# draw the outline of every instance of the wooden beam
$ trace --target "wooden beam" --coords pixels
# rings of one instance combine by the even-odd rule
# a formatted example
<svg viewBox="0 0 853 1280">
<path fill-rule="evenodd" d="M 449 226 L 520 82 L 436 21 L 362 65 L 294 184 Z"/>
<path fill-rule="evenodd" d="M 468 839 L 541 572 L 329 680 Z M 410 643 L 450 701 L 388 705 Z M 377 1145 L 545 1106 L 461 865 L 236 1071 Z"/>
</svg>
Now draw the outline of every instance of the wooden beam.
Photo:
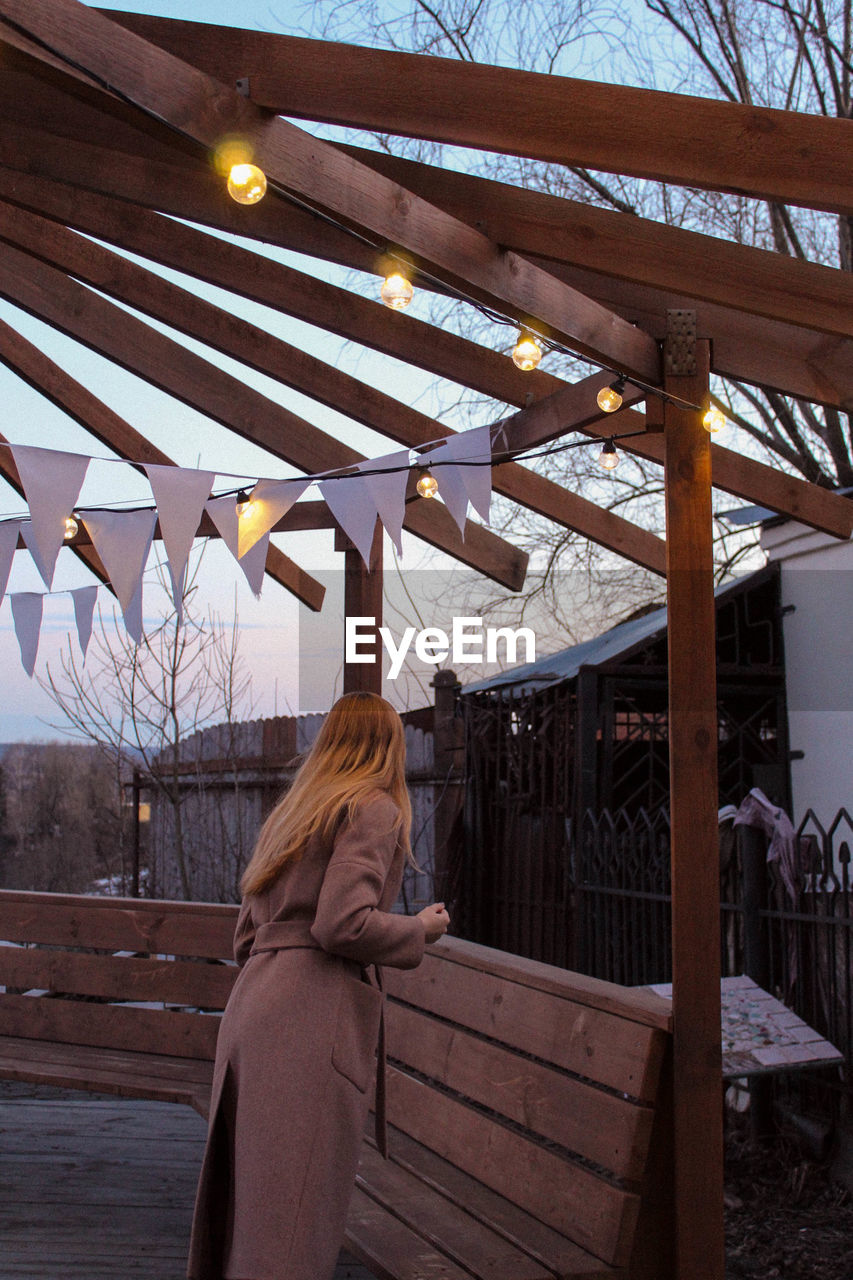
<svg viewBox="0 0 853 1280">
<path fill-rule="evenodd" d="M 852 121 L 426 56 L 112 12 L 113 21 L 140 33 L 227 83 L 246 77 L 250 95 L 258 105 L 286 115 L 596 169 L 853 215 L 853 182 L 849 160 L 853 143 Z"/>
<path fill-rule="evenodd" d="M 669 731 L 672 903 L 675 1233 L 676 1273 L 680 1280 L 724 1280 L 720 936 L 717 761 L 718 739 L 713 543 L 711 504 L 711 444 L 698 412 L 687 412 L 668 402 L 664 406 L 669 692 Z M 708 402 L 709 345 L 694 344 L 695 372 L 667 374 L 666 390 L 695 405 Z"/>
<path fill-rule="evenodd" d="M 631 285 L 603 275 L 560 264 L 551 264 L 551 272 L 589 291 L 625 316 L 634 318 L 659 340 L 664 336 L 659 308 L 696 310 L 698 336 L 712 342 L 712 372 L 846 411 L 853 409 L 853 344 L 849 339 L 823 334 L 771 320 L 758 320 L 743 313 L 646 286 Z"/>
<path fill-rule="evenodd" d="M 248 386 L 46 264 L 10 246 L 3 244 L 0 248 L 0 294 L 26 310 L 276 456 L 311 474 L 350 465 L 362 460 L 362 456 Z M 527 556 L 481 526 L 468 521 L 464 542 L 447 510 L 436 504 L 420 505 L 407 514 L 406 527 L 427 541 L 516 591 L 523 583 Z"/>
<path fill-rule="evenodd" d="M 72 547 L 77 556 L 102 584 L 112 591 L 107 572 L 94 547 L 89 546 Z M 21 498 L 26 501 L 24 489 L 11 451 L 0 447 L 0 475 Z M 10 443 L 4 435 L 0 434 L 0 444 L 6 445 Z M 26 546 L 19 534 L 18 546 Z"/>
<path fill-rule="evenodd" d="M 515 433 L 524 422 L 525 441 L 546 440 L 561 419 L 554 410 L 560 399 L 539 409 L 539 402 L 564 392 L 566 384 L 541 369 L 524 375 L 505 356 L 407 315 L 391 313 L 388 309 L 281 264 L 124 202 L 10 171 L 0 171 L 0 193 L 25 207 L 33 208 L 186 273 L 228 289 L 489 395 L 507 404 L 522 406 L 531 398 L 534 404 L 512 420 Z M 840 537 L 849 537 L 853 526 L 853 503 L 715 443 L 712 452 L 714 486 Z M 604 440 L 612 431 L 643 431 L 641 414 L 623 411 L 596 424 L 580 402 L 559 406 L 579 429 Z M 122 161 L 95 149 L 65 144 L 59 154 L 78 172 L 116 175 L 119 185 L 128 178 Z M 651 437 L 625 442 L 624 451 L 663 464 L 663 442 Z M 32 145 L 21 146 L 20 155 L 45 156 L 52 140 L 37 134 Z M 156 173 L 136 196 L 152 202 L 161 186 Z M 185 216 L 198 216 L 198 207 L 180 207 Z M 442 429 L 434 423 L 429 438 L 439 435 Z M 586 380 L 591 390 L 596 377 Z"/>
<path fill-rule="evenodd" d="M 853 337 L 853 276 L 835 268 L 589 204 L 363 148 L 347 146 L 347 153 L 483 232 L 506 247 L 541 261 L 565 263 L 636 285 L 645 285 L 750 314 L 844 337 Z"/>
<path fill-rule="evenodd" d="M 213 151 L 225 136 L 238 133 L 253 145 L 256 160 L 276 185 L 373 240 L 380 256 L 388 245 L 400 246 L 417 267 L 477 301 L 510 313 L 521 324 L 531 317 L 576 351 L 656 382 L 659 376 L 658 347 L 645 334 L 542 271 L 336 149 L 277 116 L 273 117 L 215 80 L 73 0 L 43 0 L 36 10 L 25 0 L 0 0 L 0 19 L 12 23 L 108 83 L 142 109 Z"/>
<path fill-rule="evenodd" d="M 427 416 L 330 365 L 170 283 L 102 247 L 36 215 L 7 205 L 0 232 L 2 239 L 39 256 L 99 290 L 154 317 L 412 448 L 454 433 Z M 494 475 L 494 489 L 658 573 L 664 573 L 664 545 L 656 535 L 522 467 L 508 463 Z M 563 416 L 562 431 L 570 429 L 571 423 Z"/>
<path fill-rule="evenodd" d="M 229 230 L 245 232 L 245 221 L 235 223 L 233 211 L 246 213 L 222 196 L 221 187 L 207 169 L 135 160 L 75 142 L 60 144 L 46 134 L 18 129 L 13 136 L 0 136 L 0 164 L 120 194 L 126 204 L 128 199 Z M 699 333 L 713 338 L 713 359 L 716 372 L 840 408 L 850 404 L 851 358 L 849 343 L 827 334 L 815 334 L 802 327 L 758 318 L 709 302 L 698 307 Z M 266 200 L 252 210 L 252 226 L 259 237 L 280 245 L 372 272 L 376 264 L 361 244 L 299 210 L 278 208 L 278 219 L 269 219 Z M 563 274 L 630 320 L 638 317 L 656 337 L 660 337 L 661 314 L 668 307 L 693 305 L 693 299 L 558 263 L 545 262 L 551 273 Z M 389 318 L 411 323 L 411 317 L 394 316 Z M 73 114 L 73 100 L 68 98 L 69 114 Z M 502 395 L 507 402 L 516 403 L 511 395 Z M 431 353 L 432 345 L 419 350 Z"/>
<path fill-rule="evenodd" d="M 362 692 L 382 693 L 382 648 L 378 631 L 383 619 L 383 533 L 381 525 L 377 522 L 369 559 L 369 566 L 365 564 L 357 549 L 341 530 L 336 534 L 335 549 L 345 554 L 344 604 L 344 640 L 343 693 Z M 372 661 L 348 661 L 346 655 L 346 622 L 347 618 L 373 618 L 374 626 L 363 625 L 360 632 L 365 638 L 361 655 L 366 658 L 372 647 L 374 657 Z"/>
<path fill-rule="evenodd" d="M 150 443 L 146 438 L 9 325 L 0 320 L 0 361 L 41 394 L 122 458 L 140 464 L 177 465 L 173 460 Z M 315 612 L 321 608 L 325 592 L 325 587 L 271 543 L 268 550 L 265 572 Z"/>
</svg>

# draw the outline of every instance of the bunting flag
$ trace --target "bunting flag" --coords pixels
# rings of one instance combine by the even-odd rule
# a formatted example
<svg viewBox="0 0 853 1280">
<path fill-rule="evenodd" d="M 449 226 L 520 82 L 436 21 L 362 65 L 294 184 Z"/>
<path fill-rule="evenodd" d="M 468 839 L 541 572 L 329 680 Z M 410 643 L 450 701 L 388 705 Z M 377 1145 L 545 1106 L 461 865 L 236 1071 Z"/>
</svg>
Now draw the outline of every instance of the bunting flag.
<svg viewBox="0 0 853 1280">
<path fill-rule="evenodd" d="M 270 536 L 267 532 L 238 561 L 255 596 L 260 597 L 263 585 Z"/>
<path fill-rule="evenodd" d="M 49 579 L 52 578 L 52 574 L 42 558 L 40 550 L 35 538 L 33 526 L 29 519 L 21 523 L 21 535 L 32 559 L 42 578 L 49 587 Z"/>
<path fill-rule="evenodd" d="M 90 460 L 88 456 L 23 445 L 12 445 L 11 450 L 25 494 L 30 513 L 31 525 L 31 537 L 25 539 L 47 587 L 51 588 L 57 556 L 65 538 L 65 522 L 76 504 Z"/>
<path fill-rule="evenodd" d="M 123 512 L 82 512 L 81 517 L 108 574 L 122 611 L 126 629 L 135 643 L 139 644 L 142 638 L 142 577 L 152 542 L 158 512 L 151 510 Z"/>
<path fill-rule="evenodd" d="M 247 508 L 240 514 L 238 537 L 238 560 L 242 558 L 263 535 L 269 532 L 275 524 L 292 506 L 312 482 L 312 477 L 295 481 L 277 481 L 261 478 L 252 490 Z"/>
<path fill-rule="evenodd" d="M 27 674 L 32 677 L 36 660 L 39 642 L 44 597 L 43 593 L 23 592 L 10 594 L 10 598 L 16 634 L 20 649 L 22 663 Z"/>
<path fill-rule="evenodd" d="M 350 476 L 319 481 L 319 489 L 335 520 L 360 553 L 365 565 L 369 566 L 371 550 L 378 512 L 369 484 L 372 477 Z"/>
<path fill-rule="evenodd" d="M 182 621 L 182 602 L 188 556 L 198 529 L 202 514 L 216 476 L 215 472 L 187 469 L 169 465 L 144 464 L 158 511 L 161 533 L 170 571 L 173 599 L 178 616 L 178 622 Z"/>
<path fill-rule="evenodd" d="M 98 585 L 93 585 L 75 589 L 70 591 L 74 607 L 75 619 L 79 642 L 84 662 L 86 657 L 88 645 L 92 634 L 94 610 L 98 592 Z"/>
<path fill-rule="evenodd" d="M 269 540 L 269 532 L 264 533 L 245 553 L 242 558 L 238 558 L 240 523 L 242 518 L 238 513 L 236 500 L 232 494 L 222 497 L 209 499 L 205 505 L 205 509 L 216 527 L 222 540 L 243 571 L 253 592 L 258 597 L 261 593 Z"/>
<path fill-rule="evenodd" d="M 423 456 L 428 465 L 440 462 L 449 464 L 457 462 L 481 465 L 441 465 L 434 473 L 439 486 L 439 493 L 450 511 L 464 539 L 464 528 L 469 501 L 485 521 L 489 521 L 491 492 L 491 466 L 487 465 L 491 459 L 491 428 L 487 425 L 451 436 L 434 450 Z"/>
<path fill-rule="evenodd" d="M 406 508 L 405 496 L 410 473 L 409 468 L 409 451 L 404 450 L 360 463 L 359 470 L 376 468 L 378 472 L 386 468 L 399 467 L 401 470 L 388 470 L 386 474 L 377 473 L 365 477 L 367 488 L 383 526 L 397 549 L 398 555 L 402 556 L 402 529 Z"/>
<path fill-rule="evenodd" d="M 0 524 L 0 602 L 2 602 L 6 589 L 21 526 L 21 520 L 12 520 Z"/>
</svg>

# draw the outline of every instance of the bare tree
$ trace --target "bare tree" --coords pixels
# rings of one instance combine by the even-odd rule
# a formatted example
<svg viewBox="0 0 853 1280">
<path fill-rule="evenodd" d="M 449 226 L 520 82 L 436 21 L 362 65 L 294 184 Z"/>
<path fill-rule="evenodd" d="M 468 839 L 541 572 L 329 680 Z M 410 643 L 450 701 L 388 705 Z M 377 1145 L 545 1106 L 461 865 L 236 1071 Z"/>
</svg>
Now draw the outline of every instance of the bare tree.
<svg viewBox="0 0 853 1280">
<path fill-rule="evenodd" d="M 111 764 L 94 747 L 60 742 L 14 744 L 6 750 L 3 762 L 3 825 L 0 837 L 0 879 L 5 887 L 53 892 L 89 892 L 97 880 L 121 885 L 123 865 L 123 822 L 121 789 L 117 788 Z"/>
<path fill-rule="evenodd" d="M 318 0 L 304 9 L 310 28 L 336 39 L 538 71 L 697 93 L 739 102 L 851 118 L 851 0 L 639 0 L 624 6 L 607 0 L 400 0 Z M 456 150 L 452 161 L 488 177 L 851 271 L 852 220 L 784 205 L 518 158 Z M 736 381 L 716 379 L 713 393 L 738 430 L 741 450 L 825 487 L 853 486 L 853 427 L 849 414 Z M 657 580 L 536 517 L 498 504 L 504 515 L 500 527 L 523 541 L 545 573 L 569 571 L 576 582 L 584 575 L 589 585 L 586 613 L 610 619 L 661 591 Z M 541 459 L 534 465 L 556 479 L 649 528 L 663 527 L 660 469 L 634 458 L 625 458 L 618 471 L 603 479 L 593 449 L 580 449 Z M 509 350 L 515 334 L 493 328 L 478 314 L 439 298 L 432 304 L 434 320 Z M 723 577 L 753 553 L 754 538 L 717 522 L 718 576 Z M 374 134 L 371 145 L 434 164 L 441 160 L 442 147 Z M 473 396 L 446 404 L 445 413 L 465 409 L 477 423 L 499 415 L 502 408 Z M 548 368 L 572 377 L 582 365 L 551 355 Z M 558 610 L 565 593 L 546 582 L 537 589 L 551 591 Z M 576 603 L 573 596 L 565 620 L 570 636 Z"/>
<path fill-rule="evenodd" d="M 107 619 L 99 609 L 85 666 L 70 641 L 61 653 L 58 671 L 48 665 L 41 683 L 64 717 L 63 729 L 96 745 L 126 780 L 134 766 L 139 769 L 144 785 L 163 801 L 170 816 L 171 849 L 178 872 L 183 897 L 191 898 L 191 879 L 187 862 L 183 807 L 187 794 L 187 755 L 182 745 L 187 738 L 210 724 L 226 724 L 229 728 L 228 740 L 235 745 L 234 725 L 251 714 L 251 678 L 240 656 L 237 610 L 229 623 L 212 611 L 202 616 L 196 603 L 200 553 L 193 561 L 184 591 L 182 623 L 173 607 L 137 647 L 119 623 L 115 608 Z M 165 590 L 164 569 L 158 568 L 158 577 Z"/>
</svg>

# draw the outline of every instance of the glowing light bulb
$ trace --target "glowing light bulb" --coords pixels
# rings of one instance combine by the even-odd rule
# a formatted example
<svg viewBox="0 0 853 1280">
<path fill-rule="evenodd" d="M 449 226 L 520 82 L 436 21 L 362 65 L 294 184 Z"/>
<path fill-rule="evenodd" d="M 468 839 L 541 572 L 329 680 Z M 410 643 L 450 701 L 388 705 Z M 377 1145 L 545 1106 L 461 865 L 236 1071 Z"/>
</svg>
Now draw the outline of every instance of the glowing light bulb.
<svg viewBox="0 0 853 1280">
<path fill-rule="evenodd" d="M 714 433 L 718 432 L 726 427 L 727 421 L 724 413 L 719 409 L 712 406 L 705 413 L 703 419 L 703 427 L 710 433 Z"/>
<path fill-rule="evenodd" d="M 243 518 L 248 518 L 253 512 L 255 504 L 245 490 L 241 490 L 237 496 L 236 505 L 238 517 Z"/>
<path fill-rule="evenodd" d="M 423 497 L 429 499 L 434 498 L 438 492 L 438 483 L 432 474 L 428 471 L 424 471 L 418 480 L 416 486 L 418 493 Z"/>
<path fill-rule="evenodd" d="M 78 522 L 72 515 L 65 518 L 64 535 L 64 539 L 67 541 L 73 539 L 78 532 L 79 528 Z"/>
<path fill-rule="evenodd" d="M 384 304 L 395 310 L 401 310 L 407 307 L 412 299 L 414 290 L 410 281 L 401 272 L 394 272 L 385 277 L 380 290 L 380 297 Z"/>
<path fill-rule="evenodd" d="M 597 460 L 598 464 L 605 470 L 613 470 L 618 464 L 620 460 L 620 456 L 615 447 L 612 437 L 605 444 Z"/>
<path fill-rule="evenodd" d="M 246 205 L 254 204 L 263 198 L 267 189 L 267 180 L 263 171 L 256 165 L 249 163 L 239 163 L 233 165 L 230 170 L 227 183 L 228 194 L 237 202 Z"/>
<path fill-rule="evenodd" d="M 625 387 L 625 380 L 618 377 L 614 382 L 599 391 L 596 398 L 598 406 L 604 413 L 612 413 L 619 409 L 623 402 L 623 394 Z"/>
<path fill-rule="evenodd" d="M 522 330 L 512 353 L 512 359 L 517 368 L 525 372 L 534 370 L 540 362 L 542 357 L 542 349 L 538 341 L 527 330 Z"/>
</svg>

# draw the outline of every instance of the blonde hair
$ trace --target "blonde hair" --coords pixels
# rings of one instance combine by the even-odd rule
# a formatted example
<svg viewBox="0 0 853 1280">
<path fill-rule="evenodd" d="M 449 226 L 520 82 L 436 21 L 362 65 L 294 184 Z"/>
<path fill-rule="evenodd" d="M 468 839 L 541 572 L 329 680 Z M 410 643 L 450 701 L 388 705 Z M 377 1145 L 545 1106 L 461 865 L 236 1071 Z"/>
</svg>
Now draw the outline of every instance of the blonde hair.
<svg viewBox="0 0 853 1280">
<path fill-rule="evenodd" d="M 401 718 L 386 700 L 373 693 L 357 692 L 344 695 L 332 707 L 314 743 L 285 795 L 276 805 L 262 827 L 251 859 L 243 874 L 240 887 L 243 895 L 259 893 L 271 886 L 287 861 L 299 859 L 312 835 L 330 836 L 341 821 L 352 818 L 358 805 L 377 792 L 387 792 L 399 811 L 397 825 L 410 861 L 411 805 L 405 781 L 405 736 Z"/>
</svg>

